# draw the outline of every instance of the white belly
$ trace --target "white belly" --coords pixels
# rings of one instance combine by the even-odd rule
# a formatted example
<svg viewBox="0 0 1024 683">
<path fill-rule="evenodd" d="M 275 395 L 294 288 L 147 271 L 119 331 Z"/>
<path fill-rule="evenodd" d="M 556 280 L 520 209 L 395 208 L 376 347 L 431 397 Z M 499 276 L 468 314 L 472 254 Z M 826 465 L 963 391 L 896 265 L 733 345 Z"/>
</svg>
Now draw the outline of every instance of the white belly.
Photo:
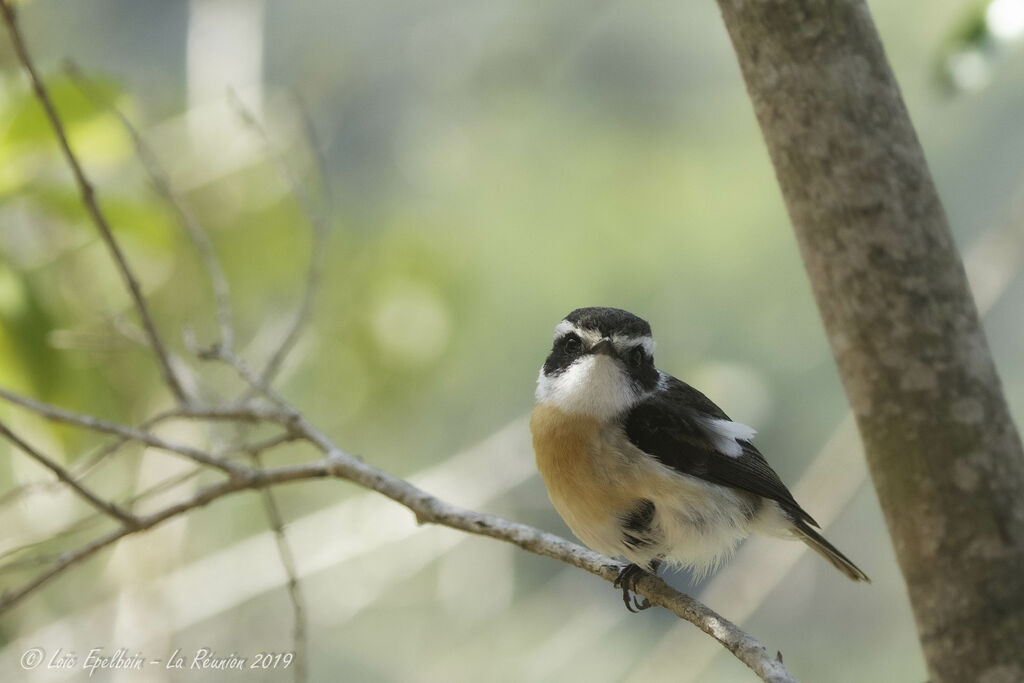
<svg viewBox="0 0 1024 683">
<path fill-rule="evenodd" d="M 713 484 L 671 470 L 635 448 L 618 428 L 603 427 L 595 420 L 567 414 L 549 406 L 537 405 L 531 421 L 538 466 L 556 510 L 576 536 L 593 550 L 612 556 L 621 556 L 645 568 L 654 559 L 689 567 L 700 573 L 709 571 L 728 555 L 749 532 L 751 511 L 759 505 L 759 499 L 749 494 Z M 651 543 L 627 544 L 623 521 L 644 498 L 655 504 L 649 535 Z"/>
</svg>

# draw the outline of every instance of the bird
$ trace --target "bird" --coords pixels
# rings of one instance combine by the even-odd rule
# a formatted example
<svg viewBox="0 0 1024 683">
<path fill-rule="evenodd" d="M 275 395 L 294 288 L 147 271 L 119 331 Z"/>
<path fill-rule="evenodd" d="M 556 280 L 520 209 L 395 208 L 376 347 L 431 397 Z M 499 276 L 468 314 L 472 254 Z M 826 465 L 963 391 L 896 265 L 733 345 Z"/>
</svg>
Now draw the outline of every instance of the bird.
<svg viewBox="0 0 1024 683">
<path fill-rule="evenodd" d="M 552 348 L 540 371 L 530 425 L 537 466 L 554 507 L 574 534 L 593 551 L 628 560 L 614 583 L 631 613 L 650 607 L 650 602 L 629 596 L 643 576 L 657 573 L 661 567 L 689 568 L 700 578 L 716 568 L 751 533 L 801 540 L 851 580 L 869 582 L 868 576 L 816 530 L 818 524 L 798 503 L 752 441 L 756 430 L 733 420 L 699 390 L 654 366 L 655 344 L 649 322 L 623 309 L 591 306 L 572 311 L 555 326 Z"/>
</svg>

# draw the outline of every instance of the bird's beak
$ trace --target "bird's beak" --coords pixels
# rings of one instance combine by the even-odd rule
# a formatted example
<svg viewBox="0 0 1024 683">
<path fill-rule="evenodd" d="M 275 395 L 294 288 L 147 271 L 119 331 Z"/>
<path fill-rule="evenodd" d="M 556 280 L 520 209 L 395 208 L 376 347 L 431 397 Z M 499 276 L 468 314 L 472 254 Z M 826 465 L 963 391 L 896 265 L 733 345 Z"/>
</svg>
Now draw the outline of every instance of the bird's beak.
<svg viewBox="0 0 1024 683">
<path fill-rule="evenodd" d="M 603 338 L 593 346 L 590 349 L 589 353 L 605 355 L 614 358 L 618 358 L 618 355 L 612 341 L 608 338 Z"/>
</svg>

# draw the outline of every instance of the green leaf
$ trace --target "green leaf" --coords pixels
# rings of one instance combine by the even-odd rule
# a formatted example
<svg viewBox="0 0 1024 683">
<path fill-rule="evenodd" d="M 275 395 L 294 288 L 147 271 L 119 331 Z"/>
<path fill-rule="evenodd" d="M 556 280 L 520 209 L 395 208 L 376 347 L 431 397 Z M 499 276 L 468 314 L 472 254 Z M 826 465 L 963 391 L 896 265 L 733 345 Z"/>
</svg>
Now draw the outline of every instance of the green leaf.
<svg viewBox="0 0 1024 683">
<path fill-rule="evenodd" d="M 86 123 L 100 116 L 109 116 L 107 107 L 115 101 L 121 91 L 111 81 L 90 79 L 90 97 L 86 96 L 70 77 L 61 74 L 45 80 L 46 85 L 55 107 L 65 126 L 69 130 L 79 124 Z M 0 142 L 11 144 L 38 144 L 52 141 L 54 133 L 41 104 L 27 86 L 18 92 L 10 94 L 10 105 L 2 115 L 8 122 Z"/>
</svg>

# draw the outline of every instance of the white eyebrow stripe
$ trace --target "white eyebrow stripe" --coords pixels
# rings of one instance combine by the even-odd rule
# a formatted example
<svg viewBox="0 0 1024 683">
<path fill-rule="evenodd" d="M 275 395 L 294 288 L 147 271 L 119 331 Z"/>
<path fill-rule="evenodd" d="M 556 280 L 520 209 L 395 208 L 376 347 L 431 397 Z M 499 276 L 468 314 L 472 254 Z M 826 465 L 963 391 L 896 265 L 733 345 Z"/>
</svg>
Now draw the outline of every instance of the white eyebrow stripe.
<svg viewBox="0 0 1024 683">
<path fill-rule="evenodd" d="M 650 335 L 638 336 L 614 335 L 613 342 L 618 349 L 625 350 L 638 344 L 642 346 L 647 355 L 653 356 L 655 348 L 655 342 Z"/>
<path fill-rule="evenodd" d="M 567 320 L 562 320 L 556 327 L 554 331 L 554 339 L 558 339 L 570 333 L 574 333 L 588 345 L 592 345 L 600 341 L 601 337 L 600 333 L 596 330 L 581 328 L 575 324 Z"/>
<path fill-rule="evenodd" d="M 562 320 L 555 328 L 553 337 L 556 339 L 569 333 L 574 332 L 578 335 L 580 332 L 579 328 L 573 323 L 567 320 Z"/>
<path fill-rule="evenodd" d="M 744 424 L 727 420 L 714 418 L 701 420 L 716 448 L 724 455 L 735 458 L 741 456 L 743 451 L 740 441 L 750 442 L 756 434 L 756 430 Z"/>
</svg>

